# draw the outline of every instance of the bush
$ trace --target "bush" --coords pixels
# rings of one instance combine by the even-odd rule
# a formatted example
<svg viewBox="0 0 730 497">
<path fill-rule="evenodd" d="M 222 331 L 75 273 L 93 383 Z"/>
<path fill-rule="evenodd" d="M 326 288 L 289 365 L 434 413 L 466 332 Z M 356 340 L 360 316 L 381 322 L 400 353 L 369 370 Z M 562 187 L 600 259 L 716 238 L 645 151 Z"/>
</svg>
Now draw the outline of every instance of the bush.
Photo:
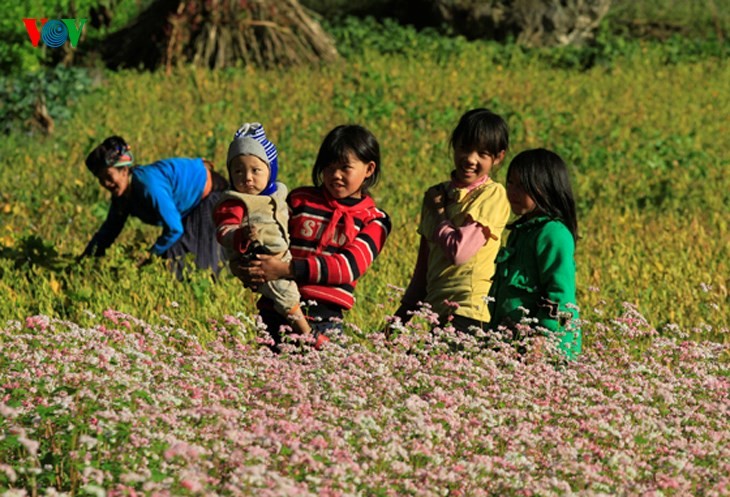
<svg viewBox="0 0 730 497">
<path fill-rule="evenodd" d="M 88 70 L 80 68 L 68 68 L 59 65 L 58 67 L 30 72 L 24 74 L 0 78 L 0 120 L 3 124 L 2 133 L 7 134 L 14 130 L 20 130 L 25 129 L 34 122 L 34 116 L 38 110 L 38 105 L 43 105 L 53 120 L 64 120 L 71 115 L 70 107 L 79 96 L 91 90 L 92 80 Z"/>
</svg>

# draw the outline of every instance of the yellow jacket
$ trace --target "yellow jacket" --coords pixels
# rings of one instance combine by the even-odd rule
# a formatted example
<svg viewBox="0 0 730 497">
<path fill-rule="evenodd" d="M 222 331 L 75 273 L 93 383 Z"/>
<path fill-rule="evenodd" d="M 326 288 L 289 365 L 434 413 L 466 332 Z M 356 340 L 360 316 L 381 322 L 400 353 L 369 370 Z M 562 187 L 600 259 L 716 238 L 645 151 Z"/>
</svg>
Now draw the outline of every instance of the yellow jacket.
<svg viewBox="0 0 730 497">
<path fill-rule="evenodd" d="M 454 226 L 459 227 L 463 225 L 469 215 L 477 222 L 488 227 L 498 240 L 490 240 L 470 259 L 462 265 L 454 265 L 444 253 L 440 246 L 434 242 L 434 235 L 437 227 L 442 220 L 425 202 L 421 214 L 419 233 L 428 241 L 429 251 L 427 270 L 426 300 L 441 318 L 454 314 L 489 323 L 490 317 L 486 300 L 489 293 L 491 279 L 494 273 L 496 256 L 501 245 L 501 236 L 510 214 L 510 208 L 505 189 L 502 185 L 489 179 L 484 183 L 471 190 L 452 186 L 450 181 L 443 183 L 447 198 L 445 208 L 446 216 Z M 450 307 L 447 302 L 458 304 L 458 308 Z"/>
</svg>

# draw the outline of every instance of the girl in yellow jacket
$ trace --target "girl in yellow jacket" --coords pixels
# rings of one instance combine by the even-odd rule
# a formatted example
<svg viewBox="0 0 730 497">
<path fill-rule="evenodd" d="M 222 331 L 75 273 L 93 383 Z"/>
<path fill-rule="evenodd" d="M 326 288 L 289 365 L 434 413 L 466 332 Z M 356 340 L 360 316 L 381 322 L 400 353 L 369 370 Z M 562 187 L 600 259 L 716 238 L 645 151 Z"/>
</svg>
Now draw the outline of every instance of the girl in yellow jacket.
<svg viewBox="0 0 730 497">
<path fill-rule="evenodd" d="M 508 127 L 503 118 L 483 107 L 465 112 L 452 134 L 450 142 L 453 152 L 454 167 L 448 180 L 431 187 L 425 194 L 418 231 L 421 237 L 416 266 L 396 316 L 406 323 L 421 303 L 429 303 L 443 325 L 449 322 L 459 331 L 472 332 L 476 329 L 486 329 L 490 320 L 487 299 L 494 270 L 494 262 L 500 246 L 500 238 L 510 215 L 510 208 L 504 187 L 491 179 L 490 173 L 503 162 L 508 145 Z"/>
</svg>

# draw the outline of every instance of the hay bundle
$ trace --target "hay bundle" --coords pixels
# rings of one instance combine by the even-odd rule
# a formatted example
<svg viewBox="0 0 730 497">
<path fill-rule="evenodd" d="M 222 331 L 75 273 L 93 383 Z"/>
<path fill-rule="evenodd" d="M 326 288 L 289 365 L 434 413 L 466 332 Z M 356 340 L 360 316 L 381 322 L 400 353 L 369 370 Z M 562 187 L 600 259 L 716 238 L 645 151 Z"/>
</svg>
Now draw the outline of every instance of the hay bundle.
<svg viewBox="0 0 730 497">
<path fill-rule="evenodd" d="M 168 68 L 182 62 L 213 68 L 221 68 L 242 64 L 268 68 L 335 60 L 338 56 L 333 41 L 309 12 L 295 0 L 156 0 L 127 27 L 107 37 L 102 48 L 103 57 L 111 67 L 142 67 L 153 69 L 162 66 Z"/>
</svg>

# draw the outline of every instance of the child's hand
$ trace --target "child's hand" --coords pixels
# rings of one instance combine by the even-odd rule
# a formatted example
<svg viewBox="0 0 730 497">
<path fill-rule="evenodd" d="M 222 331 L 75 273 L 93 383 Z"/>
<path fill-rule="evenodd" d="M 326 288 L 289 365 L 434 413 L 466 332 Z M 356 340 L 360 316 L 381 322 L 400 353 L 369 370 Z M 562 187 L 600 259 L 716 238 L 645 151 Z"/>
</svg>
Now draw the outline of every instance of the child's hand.
<svg viewBox="0 0 730 497">
<path fill-rule="evenodd" d="M 491 240 L 497 241 L 498 237 L 492 233 L 490 228 L 487 226 L 482 226 L 482 231 L 486 240 L 493 239 Z"/>
<path fill-rule="evenodd" d="M 245 225 L 239 228 L 239 229 L 243 238 L 250 241 L 258 240 L 258 232 L 256 226 L 250 225 Z"/>
<path fill-rule="evenodd" d="M 424 202 L 427 208 L 435 210 L 438 215 L 445 215 L 445 209 L 446 193 L 443 185 L 439 184 L 432 187 L 425 193 Z"/>
<path fill-rule="evenodd" d="M 259 284 L 269 281 L 281 279 L 293 279 L 291 263 L 283 261 L 278 257 L 272 255 L 258 254 L 256 260 L 252 260 L 248 268 L 248 274 L 251 282 Z"/>
<path fill-rule="evenodd" d="M 248 288 L 254 291 L 258 291 L 258 284 L 252 282 L 250 275 L 250 267 L 247 261 L 245 261 L 239 258 L 234 258 L 229 261 L 229 267 L 231 271 L 237 278 L 243 282 L 245 288 Z"/>
<path fill-rule="evenodd" d="M 466 223 L 475 223 L 479 225 L 482 230 L 484 236 L 486 240 L 491 239 L 497 241 L 498 237 L 492 233 L 490 228 L 487 226 L 485 226 L 478 222 L 474 220 L 471 214 L 468 214 L 466 218 Z"/>
</svg>

